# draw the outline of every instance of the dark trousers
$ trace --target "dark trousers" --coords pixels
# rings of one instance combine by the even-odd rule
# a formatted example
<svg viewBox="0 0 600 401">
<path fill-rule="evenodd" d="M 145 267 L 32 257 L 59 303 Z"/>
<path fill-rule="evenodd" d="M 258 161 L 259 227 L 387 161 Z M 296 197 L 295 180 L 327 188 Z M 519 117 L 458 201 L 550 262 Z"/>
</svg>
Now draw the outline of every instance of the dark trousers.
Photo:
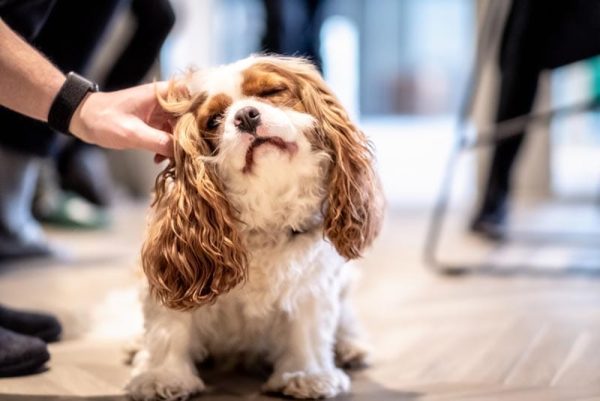
<svg viewBox="0 0 600 401">
<path fill-rule="evenodd" d="M 323 0 L 263 0 L 266 16 L 266 31 L 261 43 L 263 51 L 285 55 L 306 57 L 313 61 L 316 66 L 321 69 L 322 62 L 319 51 L 320 47 L 320 37 L 321 19 L 319 13 Z"/>
<path fill-rule="evenodd" d="M 136 28 L 130 40 L 107 75 L 103 84 L 103 89 L 109 91 L 126 88 L 140 83 L 147 74 L 158 56 L 161 48 L 175 22 L 175 15 L 168 0 L 131 0 L 131 13 L 136 22 Z"/>
<path fill-rule="evenodd" d="M 600 1 L 594 0 L 514 0 L 505 26 L 501 44 L 499 62 L 501 78 L 499 100 L 495 118 L 497 122 L 523 115 L 531 112 L 537 92 L 539 75 L 543 70 L 555 68 L 600 54 Z M 525 131 L 518 135 L 501 141 L 494 149 L 486 188 L 483 199 L 482 212 L 493 212 L 510 192 L 511 171 L 524 139 Z"/>
<path fill-rule="evenodd" d="M 13 29 L 21 34 L 42 52 L 63 72 L 74 71 L 84 75 L 96 49 L 100 43 L 111 20 L 118 10 L 130 5 L 133 15 L 137 21 L 137 28 L 132 38 L 108 75 L 106 87 L 112 90 L 137 84 L 149 70 L 174 22 L 174 15 L 167 0 L 96 0 L 92 1 L 72 0 L 27 0 L 17 0 L 0 3 L 0 14 Z M 56 147 L 56 135 L 45 124 L 20 115 L 5 108 L 0 108 L 0 128 L 4 133 L 0 137 L 0 145 L 20 152 L 42 156 L 50 155 Z"/>
</svg>

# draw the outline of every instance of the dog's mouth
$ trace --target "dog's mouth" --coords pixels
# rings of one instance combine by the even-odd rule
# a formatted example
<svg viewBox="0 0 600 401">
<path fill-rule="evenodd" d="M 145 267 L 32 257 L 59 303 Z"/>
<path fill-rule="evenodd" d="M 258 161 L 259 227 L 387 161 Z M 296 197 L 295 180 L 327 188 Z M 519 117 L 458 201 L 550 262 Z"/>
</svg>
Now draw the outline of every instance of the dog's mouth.
<svg viewBox="0 0 600 401">
<path fill-rule="evenodd" d="M 284 152 L 288 152 L 291 157 L 297 151 L 297 147 L 296 143 L 292 142 L 285 142 L 282 138 L 274 136 L 269 136 L 267 137 L 255 137 L 248 148 L 246 152 L 245 159 L 245 165 L 242 171 L 243 173 L 247 173 L 251 172 L 254 164 L 254 154 L 256 149 L 264 145 L 271 145 Z"/>
</svg>

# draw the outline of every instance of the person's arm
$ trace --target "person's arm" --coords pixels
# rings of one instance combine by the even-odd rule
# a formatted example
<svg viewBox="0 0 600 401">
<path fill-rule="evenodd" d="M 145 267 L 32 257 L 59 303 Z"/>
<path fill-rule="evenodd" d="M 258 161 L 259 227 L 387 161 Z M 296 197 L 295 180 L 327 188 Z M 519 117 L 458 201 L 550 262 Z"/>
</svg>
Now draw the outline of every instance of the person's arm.
<svg viewBox="0 0 600 401">
<path fill-rule="evenodd" d="M 82 102 L 73 116 L 70 125 L 70 131 L 84 141 L 105 147 L 117 149 L 136 148 L 145 149 L 166 156 L 172 156 L 173 147 L 171 135 L 161 130 L 166 118 L 160 108 L 156 99 L 156 90 L 160 93 L 166 90 L 166 82 L 139 86 L 115 92 L 106 93 L 98 92 L 89 94 Z M 0 18 L 0 104 L 21 114 L 46 122 L 51 104 L 65 80 L 64 74 L 55 67 L 38 52 L 15 33 Z"/>
<path fill-rule="evenodd" d="M 55 96 L 65 80 L 65 75 L 56 68 L 7 26 L 4 21 L 0 20 L 0 104 L 17 112 L 42 121 L 47 121 L 48 112 Z"/>
</svg>

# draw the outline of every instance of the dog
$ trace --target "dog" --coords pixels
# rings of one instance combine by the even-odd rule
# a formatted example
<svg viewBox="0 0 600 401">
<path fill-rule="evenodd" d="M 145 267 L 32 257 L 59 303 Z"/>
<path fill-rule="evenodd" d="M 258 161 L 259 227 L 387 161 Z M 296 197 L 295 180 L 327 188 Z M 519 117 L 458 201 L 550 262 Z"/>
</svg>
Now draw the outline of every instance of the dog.
<svg viewBox="0 0 600 401">
<path fill-rule="evenodd" d="M 229 65 L 192 72 L 172 81 L 167 95 L 159 98 L 160 105 L 173 118 L 174 156 L 156 180 L 153 210 L 142 252 L 142 265 L 149 286 L 144 303 L 145 330 L 142 348 L 135 357 L 132 377 L 126 389 L 135 400 L 184 399 L 206 388 L 194 365 L 210 356 L 216 359 L 230 355 L 250 355 L 272 364 L 273 371 L 262 390 L 299 398 L 326 398 L 350 391 L 350 378 L 340 367 L 365 363 L 368 355 L 347 297 L 351 268 L 346 262 L 360 257 L 380 231 L 384 204 L 370 142 L 354 124 L 312 64 L 304 59 L 273 56 L 254 56 Z"/>
</svg>

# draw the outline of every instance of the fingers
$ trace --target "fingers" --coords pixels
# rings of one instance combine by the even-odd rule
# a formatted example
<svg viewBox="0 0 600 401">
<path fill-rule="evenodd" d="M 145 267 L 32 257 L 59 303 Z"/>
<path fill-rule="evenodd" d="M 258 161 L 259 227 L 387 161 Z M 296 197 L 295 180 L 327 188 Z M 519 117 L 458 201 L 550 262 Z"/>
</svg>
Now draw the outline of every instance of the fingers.
<svg viewBox="0 0 600 401">
<path fill-rule="evenodd" d="M 173 137 L 169 133 L 159 130 L 147 125 L 143 121 L 138 120 L 137 126 L 134 130 L 135 133 L 133 147 L 141 148 L 169 158 L 173 156 Z"/>
<path fill-rule="evenodd" d="M 169 132 L 173 131 L 172 130 L 172 126 L 171 122 L 172 116 L 171 114 L 165 111 L 157 104 L 153 110 L 150 115 L 147 119 L 147 123 L 151 126 L 158 129 Z"/>
<path fill-rule="evenodd" d="M 165 159 L 173 156 L 173 138 L 167 131 L 171 132 L 171 127 L 168 120 L 169 116 L 158 104 L 156 101 L 157 96 L 166 97 L 169 87 L 169 82 L 165 81 L 159 81 L 147 85 L 152 87 L 152 102 L 155 103 L 146 122 L 140 121 L 141 125 L 139 129 L 138 145 L 144 149 L 149 150 L 155 153 L 155 161 L 159 162 Z"/>
</svg>

